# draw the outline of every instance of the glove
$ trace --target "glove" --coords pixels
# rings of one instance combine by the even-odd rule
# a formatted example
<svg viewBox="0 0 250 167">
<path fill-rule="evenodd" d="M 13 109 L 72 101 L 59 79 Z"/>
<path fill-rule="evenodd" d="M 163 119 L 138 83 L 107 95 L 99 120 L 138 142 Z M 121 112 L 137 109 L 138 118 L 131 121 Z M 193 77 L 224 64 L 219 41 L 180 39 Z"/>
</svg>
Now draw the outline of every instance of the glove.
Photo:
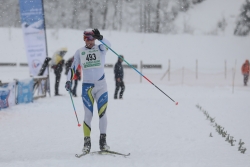
<svg viewBox="0 0 250 167">
<path fill-rule="evenodd" d="M 69 81 L 68 80 L 65 84 L 65 88 L 66 90 L 71 92 L 71 82 Z"/>
<path fill-rule="evenodd" d="M 91 31 L 95 34 L 92 36 L 96 39 L 101 40 L 103 39 L 103 37 L 100 33 L 98 29 L 94 29 Z"/>
</svg>

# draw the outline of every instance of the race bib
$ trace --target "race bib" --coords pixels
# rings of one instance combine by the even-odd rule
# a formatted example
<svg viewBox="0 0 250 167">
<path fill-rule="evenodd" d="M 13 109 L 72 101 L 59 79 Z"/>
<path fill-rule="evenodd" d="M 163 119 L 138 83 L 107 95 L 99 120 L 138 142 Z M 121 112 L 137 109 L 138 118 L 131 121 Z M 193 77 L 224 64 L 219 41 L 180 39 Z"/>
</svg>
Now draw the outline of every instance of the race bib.
<svg viewBox="0 0 250 167">
<path fill-rule="evenodd" d="M 93 68 L 100 68 L 101 66 L 100 52 L 99 49 L 94 48 L 94 49 L 87 50 L 83 50 L 80 52 L 80 56 L 81 60 L 82 68 L 86 69 Z"/>
</svg>

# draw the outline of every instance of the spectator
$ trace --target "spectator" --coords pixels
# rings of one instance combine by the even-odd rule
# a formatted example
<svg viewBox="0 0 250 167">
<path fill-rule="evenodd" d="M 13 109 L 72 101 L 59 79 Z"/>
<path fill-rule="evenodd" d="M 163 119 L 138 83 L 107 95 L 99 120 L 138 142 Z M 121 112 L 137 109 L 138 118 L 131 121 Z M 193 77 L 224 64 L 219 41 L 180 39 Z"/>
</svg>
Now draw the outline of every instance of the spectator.
<svg viewBox="0 0 250 167">
<path fill-rule="evenodd" d="M 121 88 L 119 95 L 119 99 L 122 99 L 123 98 L 123 94 L 125 89 L 125 86 L 123 81 L 124 71 L 123 73 L 123 68 L 122 64 L 124 56 L 123 55 L 119 55 L 121 56 L 119 57 L 117 63 L 115 65 L 114 70 L 115 78 L 116 86 L 115 90 L 114 99 L 117 99 L 117 95 L 120 88 Z"/>
<path fill-rule="evenodd" d="M 247 86 L 247 84 L 249 76 L 250 69 L 249 60 L 246 60 L 244 64 L 243 64 L 241 69 L 243 76 L 243 81 L 245 86 Z"/>
<path fill-rule="evenodd" d="M 54 53 L 53 57 L 52 58 L 52 69 L 54 70 L 55 78 L 55 96 L 60 96 L 59 91 L 59 85 L 61 76 L 61 72 L 63 71 L 64 60 L 63 58 L 64 56 L 67 52 L 67 48 L 62 48 L 60 49 Z"/>
</svg>

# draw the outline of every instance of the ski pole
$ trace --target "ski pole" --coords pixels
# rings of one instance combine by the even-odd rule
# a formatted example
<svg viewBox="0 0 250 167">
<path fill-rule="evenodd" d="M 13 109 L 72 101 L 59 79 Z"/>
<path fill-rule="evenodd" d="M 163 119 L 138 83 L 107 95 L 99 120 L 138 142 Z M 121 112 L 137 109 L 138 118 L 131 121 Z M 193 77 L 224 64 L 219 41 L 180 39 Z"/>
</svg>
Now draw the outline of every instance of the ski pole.
<svg viewBox="0 0 250 167">
<path fill-rule="evenodd" d="M 75 108 L 74 104 L 71 93 L 71 90 L 69 90 L 69 92 L 71 99 L 74 110 L 78 124 L 78 127 L 82 126 L 81 125 L 78 120 L 77 114 Z"/>
<path fill-rule="evenodd" d="M 171 100 L 177 105 L 178 105 L 178 102 L 176 102 L 169 96 L 163 91 L 152 82 L 145 76 L 134 67 L 130 64 L 123 58 L 119 55 L 112 49 L 103 42 L 104 41 L 98 40 L 108 48 L 115 54 L 125 62 L 139 74 L 154 86 L 159 90 Z"/>
</svg>

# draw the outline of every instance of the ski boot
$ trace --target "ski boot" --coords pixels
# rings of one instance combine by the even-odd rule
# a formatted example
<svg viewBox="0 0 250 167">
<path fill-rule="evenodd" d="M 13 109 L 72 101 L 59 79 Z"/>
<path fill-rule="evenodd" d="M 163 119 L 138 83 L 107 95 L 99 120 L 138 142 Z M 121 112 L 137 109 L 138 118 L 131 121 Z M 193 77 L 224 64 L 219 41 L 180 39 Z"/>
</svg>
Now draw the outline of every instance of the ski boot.
<svg viewBox="0 0 250 167">
<path fill-rule="evenodd" d="M 99 142 L 100 150 L 102 151 L 106 151 L 110 149 L 111 148 L 107 145 L 106 140 L 106 134 L 100 134 L 100 138 Z"/>
<path fill-rule="evenodd" d="M 91 146 L 91 141 L 90 137 L 84 137 L 84 146 L 82 150 L 83 153 L 88 154 L 90 152 Z"/>
</svg>

